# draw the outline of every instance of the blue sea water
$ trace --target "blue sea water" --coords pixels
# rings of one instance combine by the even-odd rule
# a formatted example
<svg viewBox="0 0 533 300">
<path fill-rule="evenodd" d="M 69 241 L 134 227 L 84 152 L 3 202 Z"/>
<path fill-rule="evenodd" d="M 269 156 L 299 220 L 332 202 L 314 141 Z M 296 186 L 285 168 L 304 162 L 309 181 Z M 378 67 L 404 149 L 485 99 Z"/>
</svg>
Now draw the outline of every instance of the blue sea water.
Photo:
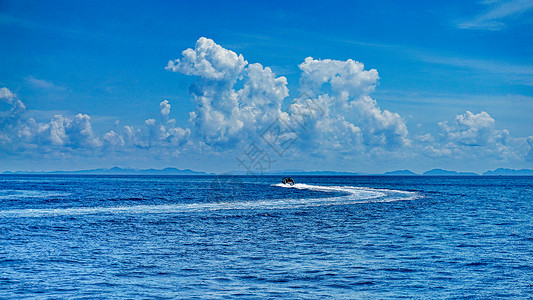
<svg viewBox="0 0 533 300">
<path fill-rule="evenodd" d="M 161 298 L 322 299 L 450 298 L 457 299 L 533 298 L 533 177 L 325 176 L 295 176 L 295 187 L 282 186 L 276 176 L 249 177 L 245 176 L 104 176 L 0 175 L 0 298 L 88 298 Z"/>
</svg>

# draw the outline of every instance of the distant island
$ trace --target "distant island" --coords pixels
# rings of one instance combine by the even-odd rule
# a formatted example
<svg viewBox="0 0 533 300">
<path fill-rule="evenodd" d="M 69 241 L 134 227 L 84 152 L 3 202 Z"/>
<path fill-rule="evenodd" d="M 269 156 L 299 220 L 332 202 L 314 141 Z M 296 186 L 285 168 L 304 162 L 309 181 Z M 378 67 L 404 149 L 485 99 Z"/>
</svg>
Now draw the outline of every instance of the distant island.
<svg viewBox="0 0 533 300">
<path fill-rule="evenodd" d="M 114 175 L 214 175 L 216 174 L 189 170 L 191 169 L 185 169 L 183 170 L 175 168 L 153 169 L 134 169 L 114 167 L 109 169 L 92 169 L 88 170 L 66 171 L 33 172 L 31 171 L 19 171 L 13 172 L 7 171 L 2 174 L 84 174 L 107 175 L 105 174 Z"/>
<path fill-rule="evenodd" d="M 518 170 L 510 169 L 500 168 L 493 171 L 487 171 L 482 174 L 484 175 L 492 176 L 511 175 L 533 175 L 533 170 L 527 169 L 522 169 Z"/>
<path fill-rule="evenodd" d="M 329 171 L 315 171 L 293 170 L 282 170 L 266 172 L 262 174 L 248 174 L 243 171 L 232 171 L 222 174 L 209 173 L 200 171 L 196 171 L 189 169 L 181 169 L 170 167 L 162 169 L 139 169 L 114 167 L 107 169 L 103 168 L 97 169 L 69 171 L 6 171 L 1 174 L 56 174 L 105 175 L 192 175 L 196 176 L 203 175 L 272 175 L 295 176 L 299 175 L 304 176 L 393 176 L 488 176 L 533 176 L 533 170 L 527 169 L 522 169 L 518 170 L 512 169 L 500 168 L 493 171 L 487 171 L 481 174 L 470 172 L 460 172 L 441 169 L 434 169 L 418 174 L 409 170 L 401 170 L 391 171 L 380 174 L 359 173 L 351 172 Z"/>
<path fill-rule="evenodd" d="M 393 171 L 384 173 L 383 175 L 399 176 L 414 175 L 420 175 L 408 170 L 396 170 L 398 171 Z"/>
<path fill-rule="evenodd" d="M 423 173 L 423 175 L 434 176 L 440 176 L 444 175 L 449 176 L 479 176 L 479 174 L 471 172 L 459 172 L 446 170 L 440 169 L 433 169 Z"/>
</svg>

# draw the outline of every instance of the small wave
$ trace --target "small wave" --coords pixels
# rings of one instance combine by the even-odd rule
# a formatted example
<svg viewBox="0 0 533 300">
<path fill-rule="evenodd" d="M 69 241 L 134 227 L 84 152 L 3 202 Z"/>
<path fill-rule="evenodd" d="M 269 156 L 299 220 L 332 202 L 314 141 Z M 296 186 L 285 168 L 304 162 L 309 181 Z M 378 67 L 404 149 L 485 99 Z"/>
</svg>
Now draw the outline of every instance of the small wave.
<svg viewBox="0 0 533 300">
<path fill-rule="evenodd" d="M 58 197 L 62 197 L 69 196 L 71 193 L 62 192 L 58 191 L 33 190 L 0 190 L 0 199 L 15 200 L 27 198 L 41 198 Z"/>
</svg>

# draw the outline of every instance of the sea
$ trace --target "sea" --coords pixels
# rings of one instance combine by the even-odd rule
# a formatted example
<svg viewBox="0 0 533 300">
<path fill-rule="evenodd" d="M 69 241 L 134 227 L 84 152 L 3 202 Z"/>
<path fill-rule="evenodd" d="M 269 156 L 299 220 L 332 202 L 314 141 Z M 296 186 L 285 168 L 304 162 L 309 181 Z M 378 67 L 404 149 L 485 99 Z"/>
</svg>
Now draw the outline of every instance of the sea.
<svg viewBox="0 0 533 300">
<path fill-rule="evenodd" d="M 533 299 L 533 176 L 292 176 L 297 184 L 290 186 L 281 184 L 281 176 L 199 176 L 17 175 L 0 175 L 0 299 L 360 299 Z"/>
</svg>

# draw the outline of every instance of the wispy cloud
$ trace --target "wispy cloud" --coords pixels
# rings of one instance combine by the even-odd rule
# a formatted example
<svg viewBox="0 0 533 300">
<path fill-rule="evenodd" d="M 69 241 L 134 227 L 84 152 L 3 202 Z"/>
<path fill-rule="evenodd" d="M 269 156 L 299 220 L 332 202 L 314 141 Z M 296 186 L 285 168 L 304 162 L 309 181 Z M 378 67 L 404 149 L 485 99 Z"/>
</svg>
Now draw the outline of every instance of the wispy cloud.
<svg viewBox="0 0 533 300">
<path fill-rule="evenodd" d="M 65 90 L 65 87 L 57 85 L 49 81 L 43 79 L 39 79 L 32 76 L 29 76 L 25 78 L 26 82 L 35 88 L 49 90 L 55 90 L 60 91 Z"/>
<path fill-rule="evenodd" d="M 443 56 L 428 54 L 423 54 L 419 53 L 419 57 L 422 61 L 455 67 L 481 71 L 486 74 L 505 75 L 503 78 L 512 83 L 530 86 L 533 86 L 533 65 L 518 65 L 500 61 L 469 58 L 449 56 Z"/>
<path fill-rule="evenodd" d="M 485 1 L 484 5 L 490 5 L 491 9 L 480 15 L 472 19 L 461 22 L 457 24 L 457 28 L 467 29 L 490 30 L 501 30 L 505 25 L 504 21 L 509 18 L 518 16 L 533 8 L 533 0 L 515 0 L 513 1 Z"/>
<path fill-rule="evenodd" d="M 443 52 L 439 50 L 418 47 L 398 44 L 375 43 L 371 42 L 336 39 L 332 41 L 356 45 L 400 54 L 405 58 L 432 64 L 436 64 L 482 72 L 486 75 L 497 76 L 509 83 L 522 85 L 533 86 L 533 65 L 527 64 L 515 64 L 501 60 L 491 59 L 481 59 L 473 57 L 454 55 L 448 52 Z"/>
</svg>

